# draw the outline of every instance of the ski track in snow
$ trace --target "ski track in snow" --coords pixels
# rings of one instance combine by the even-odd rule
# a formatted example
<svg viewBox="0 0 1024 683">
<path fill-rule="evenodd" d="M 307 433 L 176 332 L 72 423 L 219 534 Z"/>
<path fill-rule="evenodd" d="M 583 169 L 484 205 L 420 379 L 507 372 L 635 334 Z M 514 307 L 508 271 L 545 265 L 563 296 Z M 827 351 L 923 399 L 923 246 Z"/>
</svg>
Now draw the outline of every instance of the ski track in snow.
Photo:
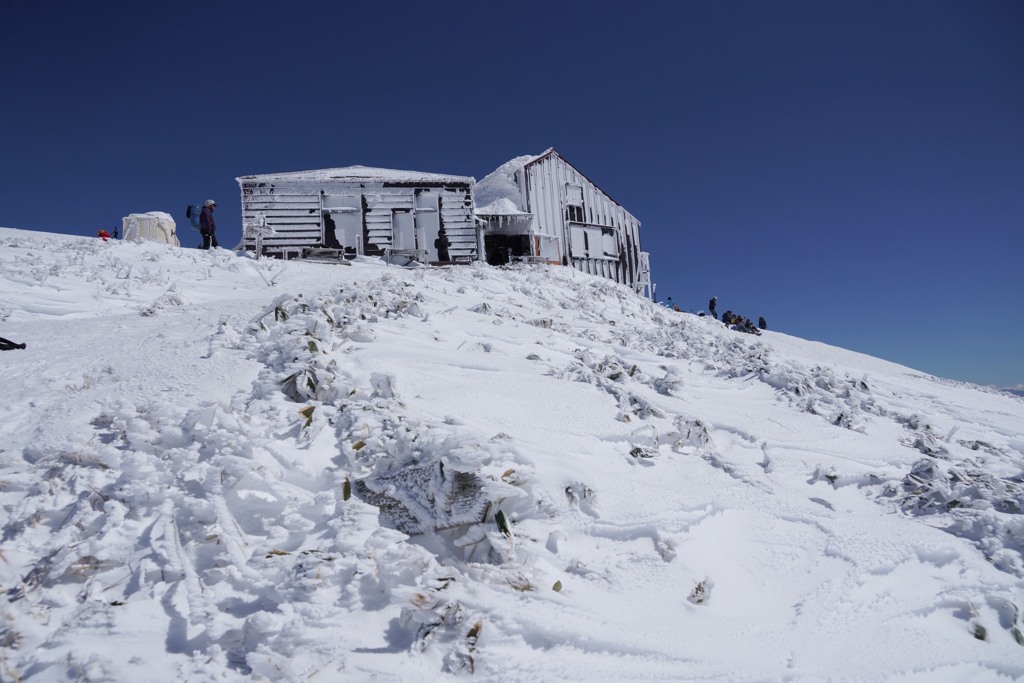
<svg viewBox="0 0 1024 683">
<path fill-rule="evenodd" d="M 0 680 L 431 680 L 460 676 L 489 681 L 1009 680 L 1024 676 L 1022 625 L 1024 401 L 986 389 L 926 376 L 894 364 L 773 332 L 757 337 L 646 302 L 616 284 L 557 267 L 402 269 L 363 259 L 350 268 L 250 260 L 225 251 L 203 252 L 0 229 L 0 334 L 28 343 L 27 350 L 3 353 L 0 376 L 10 396 L 0 412 Z"/>
</svg>

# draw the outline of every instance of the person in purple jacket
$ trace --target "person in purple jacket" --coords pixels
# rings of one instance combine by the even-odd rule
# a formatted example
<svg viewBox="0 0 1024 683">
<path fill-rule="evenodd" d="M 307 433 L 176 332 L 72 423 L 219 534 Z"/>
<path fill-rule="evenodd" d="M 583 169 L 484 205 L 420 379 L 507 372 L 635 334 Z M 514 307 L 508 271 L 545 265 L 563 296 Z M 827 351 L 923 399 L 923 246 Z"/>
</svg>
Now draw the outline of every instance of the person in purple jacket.
<svg viewBox="0 0 1024 683">
<path fill-rule="evenodd" d="M 202 249 L 208 250 L 212 247 L 214 248 L 219 247 L 215 234 L 216 228 L 215 220 L 213 214 L 216 204 L 214 200 L 210 199 L 203 203 L 203 208 L 200 217 L 200 231 L 203 238 L 203 242 Z"/>
</svg>

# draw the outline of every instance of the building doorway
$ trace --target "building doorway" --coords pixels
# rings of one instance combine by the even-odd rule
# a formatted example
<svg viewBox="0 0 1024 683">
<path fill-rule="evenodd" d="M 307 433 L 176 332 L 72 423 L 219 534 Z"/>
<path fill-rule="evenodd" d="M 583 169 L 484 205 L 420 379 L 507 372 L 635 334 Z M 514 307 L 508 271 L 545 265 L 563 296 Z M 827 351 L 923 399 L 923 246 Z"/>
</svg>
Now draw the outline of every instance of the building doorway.
<svg viewBox="0 0 1024 683">
<path fill-rule="evenodd" d="M 518 257 L 532 255 L 529 236 L 524 234 L 490 234 L 484 236 L 484 245 L 487 257 L 487 262 L 492 265 L 504 265 Z"/>
</svg>

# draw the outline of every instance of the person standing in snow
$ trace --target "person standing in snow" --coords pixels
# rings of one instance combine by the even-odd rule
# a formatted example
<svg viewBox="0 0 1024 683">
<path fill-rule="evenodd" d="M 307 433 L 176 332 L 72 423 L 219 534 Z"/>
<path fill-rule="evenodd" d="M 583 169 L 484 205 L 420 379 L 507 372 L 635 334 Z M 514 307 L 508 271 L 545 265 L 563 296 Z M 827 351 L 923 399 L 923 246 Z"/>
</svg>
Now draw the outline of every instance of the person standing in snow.
<svg viewBox="0 0 1024 683">
<path fill-rule="evenodd" d="M 764 317 L 760 315 L 758 325 L 761 330 L 766 330 L 767 328 L 766 321 Z"/>
<path fill-rule="evenodd" d="M 448 237 L 447 237 L 445 229 L 441 227 L 438 232 L 438 236 L 435 240 L 434 245 L 437 251 L 437 260 L 440 262 L 446 262 L 450 261 L 449 248 L 451 243 Z"/>
<path fill-rule="evenodd" d="M 201 248 L 208 251 L 211 247 L 215 248 L 219 247 L 215 234 L 216 227 L 213 213 L 216 206 L 216 201 L 209 199 L 204 203 L 200 218 L 200 231 L 203 238 L 203 244 Z"/>
<path fill-rule="evenodd" d="M 718 316 L 716 310 L 717 301 L 717 297 L 713 296 L 709 302 L 709 309 L 713 317 L 718 321 Z"/>
</svg>

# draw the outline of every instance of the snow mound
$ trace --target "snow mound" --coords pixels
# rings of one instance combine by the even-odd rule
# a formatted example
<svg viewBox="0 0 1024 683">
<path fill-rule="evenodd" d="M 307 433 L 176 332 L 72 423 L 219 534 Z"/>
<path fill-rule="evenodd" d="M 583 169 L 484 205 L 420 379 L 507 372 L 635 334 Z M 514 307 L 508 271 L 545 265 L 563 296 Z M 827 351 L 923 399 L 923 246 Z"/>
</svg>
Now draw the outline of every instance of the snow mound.
<svg viewBox="0 0 1024 683">
<path fill-rule="evenodd" d="M 475 202 L 478 207 L 493 207 L 498 200 L 507 200 L 513 207 L 516 212 L 523 212 L 524 208 L 521 204 L 521 198 L 515 178 L 515 174 L 522 171 L 523 167 L 537 157 L 537 155 L 523 155 L 507 161 L 474 185 L 474 194 Z M 496 205 L 500 208 L 508 205 Z M 478 213 L 483 211 L 478 209 Z M 508 213 L 507 209 L 504 213 Z"/>
<path fill-rule="evenodd" d="M 496 216 L 519 215 L 525 213 L 518 209 L 515 203 L 510 198 L 502 197 L 486 205 L 476 208 L 476 214 L 481 215 Z"/>
</svg>

